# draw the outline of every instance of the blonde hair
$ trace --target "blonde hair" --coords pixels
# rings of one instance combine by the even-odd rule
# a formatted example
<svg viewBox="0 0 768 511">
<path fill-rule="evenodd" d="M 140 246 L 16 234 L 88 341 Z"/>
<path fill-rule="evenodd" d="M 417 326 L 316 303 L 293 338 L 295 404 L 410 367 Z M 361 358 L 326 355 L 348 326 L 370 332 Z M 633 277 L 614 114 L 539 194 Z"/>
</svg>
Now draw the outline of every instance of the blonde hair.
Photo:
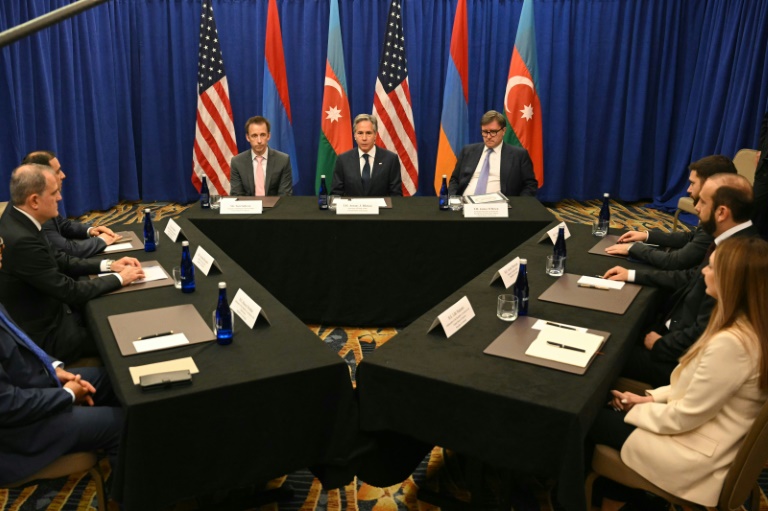
<svg viewBox="0 0 768 511">
<path fill-rule="evenodd" d="M 731 331 L 748 349 L 753 348 L 759 355 L 760 388 L 768 388 L 768 315 L 764 314 L 766 297 L 768 299 L 768 242 L 756 237 L 735 237 L 726 240 L 718 246 L 714 263 L 714 277 L 718 292 L 717 302 L 712 313 L 707 327 L 699 339 L 680 360 L 681 365 L 686 365 L 696 358 L 716 333 L 725 330 Z"/>
</svg>

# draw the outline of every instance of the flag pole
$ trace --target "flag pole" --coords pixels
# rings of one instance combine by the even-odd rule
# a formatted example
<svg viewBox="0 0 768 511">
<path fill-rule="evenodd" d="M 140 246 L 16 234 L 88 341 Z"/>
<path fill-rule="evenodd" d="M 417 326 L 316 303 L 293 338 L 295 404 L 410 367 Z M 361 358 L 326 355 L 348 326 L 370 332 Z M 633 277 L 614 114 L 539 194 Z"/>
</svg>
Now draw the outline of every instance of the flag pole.
<svg viewBox="0 0 768 511">
<path fill-rule="evenodd" d="M 0 33 L 0 48 L 11 44 L 21 39 L 38 31 L 74 16 L 81 12 L 96 6 L 109 0 L 79 0 L 71 4 L 67 5 L 14 27 Z"/>
</svg>

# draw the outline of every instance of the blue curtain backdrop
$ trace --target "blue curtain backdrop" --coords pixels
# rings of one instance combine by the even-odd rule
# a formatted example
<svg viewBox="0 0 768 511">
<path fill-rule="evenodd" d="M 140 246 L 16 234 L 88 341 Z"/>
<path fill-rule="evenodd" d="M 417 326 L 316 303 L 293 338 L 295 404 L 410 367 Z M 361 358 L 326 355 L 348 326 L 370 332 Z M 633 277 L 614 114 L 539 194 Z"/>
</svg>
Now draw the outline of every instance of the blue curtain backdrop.
<svg viewBox="0 0 768 511">
<path fill-rule="evenodd" d="M 654 198 L 658 204 L 673 205 L 686 188 L 687 164 L 713 152 L 732 156 L 741 147 L 756 147 L 760 121 L 768 106 L 768 0 L 534 0 L 541 96 L 544 118 L 546 184 L 538 194 L 543 201 L 596 198 L 606 191 L 623 200 Z M 122 199 L 189 201 L 197 197 L 190 180 L 195 121 L 197 49 L 201 0 L 114 0 L 0 50 L 0 200 L 8 199 L 8 175 L 27 151 L 43 148 L 55 150 L 69 176 L 63 191 L 68 214 L 109 207 Z M 313 194 L 327 42 L 329 0 L 279 0 L 291 102 L 301 178 L 296 194 Z M 419 193 L 432 196 L 443 89 L 456 0 L 403 0 L 403 16 L 420 165 Z M 523 0 L 468 0 L 470 48 L 469 106 L 471 142 L 480 141 L 477 119 L 488 109 L 502 110 L 505 82 Z M 242 124 L 261 110 L 267 0 L 213 0 L 229 84 L 239 149 L 246 150 Z M 370 112 L 389 0 L 340 0 L 340 16 L 352 114 Z M 0 31 L 67 4 L 69 0 L 0 1 Z"/>
</svg>

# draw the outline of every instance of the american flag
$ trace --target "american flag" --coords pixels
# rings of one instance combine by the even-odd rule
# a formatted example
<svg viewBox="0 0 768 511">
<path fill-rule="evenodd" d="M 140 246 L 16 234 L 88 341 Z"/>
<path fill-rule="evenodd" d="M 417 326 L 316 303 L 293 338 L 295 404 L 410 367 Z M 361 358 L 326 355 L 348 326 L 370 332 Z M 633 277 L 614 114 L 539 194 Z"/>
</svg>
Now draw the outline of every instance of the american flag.
<svg viewBox="0 0 768 511">
<path fill-rule="evenodd" d="M 202 4 L 199 45 L 198 74 L 198 96 L 195 141 L 194 140 L 192 184 L 200 191 L 203 176 L 207 177 L 212 194 L 214 189 L 223 196 L 230 193 L 230 160 L 237 152 L 232 112 L 226 75 L 213 12 L 212 0 L 204 0 Z"/>
<path fill-rule="evenodd" d="M 401 174 L 403 186 L 403 195 L 407 196 L 416 193 L 418 186 L 418 169 L 417 146 L 409 87 L 401 9 L 401 0 L 395 0 L 391 2 L 387 21 L 386 36 L 380 62 L 374 97 L 373 114 L 379 119 L 377 144 L 398 154 L 401 165 Z"/>
</svg>

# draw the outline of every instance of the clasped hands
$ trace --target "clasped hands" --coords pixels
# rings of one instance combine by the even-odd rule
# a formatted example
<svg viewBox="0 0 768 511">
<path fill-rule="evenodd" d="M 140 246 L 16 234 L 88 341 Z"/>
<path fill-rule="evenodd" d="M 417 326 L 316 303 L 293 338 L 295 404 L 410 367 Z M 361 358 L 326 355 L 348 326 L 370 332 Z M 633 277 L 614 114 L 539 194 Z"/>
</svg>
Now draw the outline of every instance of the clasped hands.
<svg viewBox="0 0 768 511">
<path fill-rule="evenodd" d="M 112 271 L 118 272 L 122 279 L 123 286 L 127 285 L 137 280 L 144 278 L 144 273 L 141 267 L 141 263 L 135 258 L 129 257 L 124 257 L 114 261 L 111 266 Z"/>
<path fill-rule="evenodd" d="M 613 255 L 620 255 L 625 256 L 629 254 L 629 250 L 633 242 L 642 242 L 647 240 L 648 235 L 646 232 L 630 231 L 625 233 L 618 239 L 618 243 L 605 248 L 605 253 Z"/>
<path fill-rule="evenodd" d="M 94 406 L 93 396 L 96 392 L 95 387 L 89 382 L 82 379 L 81 375 L 71 373 L 57 366 L 56 371 L 56 375 L 63 387 L 72 390 L 75 397 L 75 404 L 85 405 L 90 406 Z"/>
<path fill-rule="evenodd" d="M 105 226 L 98 226 L 90 228 L 89 235 L 93 237 L 99 237 L 105 241 L 108 246 L 123 238 L 121 235 L 115 234 L 112 230 Z"/>
<path fill-rule="evenodd" d="M 642 396 L 629 392 L 621 392 L 617 390 L 611 390 L 612 398 L 608 403 L 615 411 L 629 411 L 634 405 L 649 402 L 653 402 L 653 398 L 650 396 Z"/>
</svg>

